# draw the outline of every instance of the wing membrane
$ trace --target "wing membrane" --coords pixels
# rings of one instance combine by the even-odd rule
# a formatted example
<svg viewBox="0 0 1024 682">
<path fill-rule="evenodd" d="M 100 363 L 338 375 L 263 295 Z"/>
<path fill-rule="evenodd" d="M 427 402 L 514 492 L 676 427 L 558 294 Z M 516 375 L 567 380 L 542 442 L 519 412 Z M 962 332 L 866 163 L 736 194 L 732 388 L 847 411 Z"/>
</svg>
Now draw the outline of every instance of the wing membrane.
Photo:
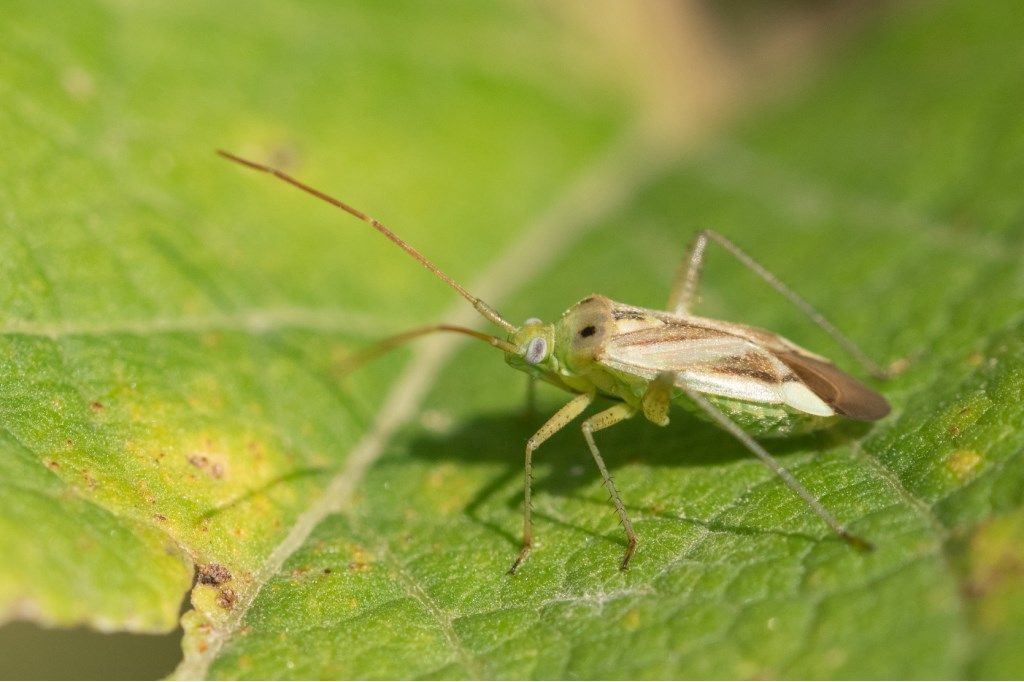
<svg viewBox="0 0 1024 682">
<path fill-rule="evenodd" d="M 885 417 L 891 410 L 889 403 L 880 395 L 843 372 L 830 363 L 791 352 L 777 355 L 808 387 L 837 413 L 850 419 L 864 421 L 874 421 Z"/>
</svg>

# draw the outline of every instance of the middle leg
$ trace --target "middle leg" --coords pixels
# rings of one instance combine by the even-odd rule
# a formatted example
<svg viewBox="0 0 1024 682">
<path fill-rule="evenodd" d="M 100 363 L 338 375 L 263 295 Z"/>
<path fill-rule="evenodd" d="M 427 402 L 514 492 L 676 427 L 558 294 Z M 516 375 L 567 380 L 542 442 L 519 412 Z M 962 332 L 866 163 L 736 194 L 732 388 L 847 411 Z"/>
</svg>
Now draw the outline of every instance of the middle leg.
<svg viewBox="0 0 1024 682">
<path fill-rule="evenodd" d="M 620 570 L 626 570 L 631 559 L 635 552 L 637 544 L 637 538 L 620 496 L 593 438 L 593 432 L 613 426 L 631 417 L 636 413 L 635 409 L 624 403 L 620 403 L 585 420 L 582 424 L 583 434 L 604 481 L 606 487 L 610 494 L 617 513 L 627 535 L 627 549 L 620 566 Z"/>
</svg>

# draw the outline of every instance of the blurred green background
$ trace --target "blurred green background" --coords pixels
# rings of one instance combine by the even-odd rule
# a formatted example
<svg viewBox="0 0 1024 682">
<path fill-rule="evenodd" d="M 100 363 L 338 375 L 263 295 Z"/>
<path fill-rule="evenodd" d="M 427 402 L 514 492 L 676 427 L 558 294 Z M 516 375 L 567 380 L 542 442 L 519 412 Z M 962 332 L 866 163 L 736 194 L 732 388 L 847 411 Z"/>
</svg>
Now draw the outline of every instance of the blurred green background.
<svg viewBox="0 0 1024 682">
<path fill-rule="evenodd" d="M 0 514 L 0 677 L 119 678 L 182 677 L 622 677 L 986 678 L 1024 675 L 1024 318 L 1024 117 L 1024 18 L 1016 3 L 646 2 L 134 3 L 115 1 L 73 3 L 6 2 L 0 16 Z M 882 388 L 895 410 L 885 422 L 769 444 L 805 484 L 880 549 L 862 556 L 834 540 L 792 495 L 724 434 L 679 414 L 668 430 L 630 422 L 600 439 L 642 541 L 630 573 L 617 572 L 621 534 L 575 428 L 555 437 L 537 458 L 537 550 L 514 580 L 503 575 L 519 541 L 522 443 L 540 422 L 522 417 L 523 383 L 489 351 L 438 338 L 342 377 L 341 362 L 373 339 L 428 321 L 478 322 L 451 292 L 365 226 L 212 155 L 217 147 L 276 164 L 380 218 L 511 319 L 552 318 L 591 291 L 643 306 L 660 307 L 687 239 L 702 226 L 723 231 L 813 302 L 879 360 L 909 359 L 909 370 Z M 851 366 L 838 350 L 734 262 L 712 253 L 700 313 L 766 326 Z M 231 579 L 195 585 L 193 574 L 217 564 Z M 552 412 L 565 397 L 543 390 L 541 411 Z"/>
</svg>

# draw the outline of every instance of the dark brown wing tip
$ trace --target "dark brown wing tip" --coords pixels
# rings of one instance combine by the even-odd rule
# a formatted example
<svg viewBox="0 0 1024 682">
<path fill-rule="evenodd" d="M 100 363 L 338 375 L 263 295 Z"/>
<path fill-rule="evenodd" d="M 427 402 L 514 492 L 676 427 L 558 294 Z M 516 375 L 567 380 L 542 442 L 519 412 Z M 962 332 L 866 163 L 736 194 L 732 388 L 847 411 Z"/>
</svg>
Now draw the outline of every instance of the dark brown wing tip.
<svg viewBox="0 0 1024 682">
<path fill-rule="evenodd" d="M 830 406 L 836 413 L 849 419 L 860 421 L 878 421 L 890 413 L 891 407 L 885 398 L 828 362 L 791 352 L 785 352 L 776 354 L 805 384 L 813 392 Z"/>
</svg>

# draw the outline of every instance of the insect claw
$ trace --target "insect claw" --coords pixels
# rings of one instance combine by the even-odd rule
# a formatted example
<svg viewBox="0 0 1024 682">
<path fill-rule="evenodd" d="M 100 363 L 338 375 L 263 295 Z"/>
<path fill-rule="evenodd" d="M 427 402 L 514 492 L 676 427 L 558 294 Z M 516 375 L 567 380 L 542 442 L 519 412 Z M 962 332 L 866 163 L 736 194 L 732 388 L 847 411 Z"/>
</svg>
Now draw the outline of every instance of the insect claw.
<svg viewBox="0 0 1024 682">
<path fill-rule="evenodd" d="M 630 537 L 628 540 L 627 550 L 620 565 L 620 571 L 624 571 L 628 570 L 629 564 L 631 559 L 635 553 L 638 541 L 636 537 Z"/>
<path fill-rule="evenodd" d="M 518 567 L 519 567 L 529 554 L 532 548 L 532 544 L 524 544 L 524 545 L 510 568 L 507 572 L 507 575 L 514 575 Z"/>
</svg>

